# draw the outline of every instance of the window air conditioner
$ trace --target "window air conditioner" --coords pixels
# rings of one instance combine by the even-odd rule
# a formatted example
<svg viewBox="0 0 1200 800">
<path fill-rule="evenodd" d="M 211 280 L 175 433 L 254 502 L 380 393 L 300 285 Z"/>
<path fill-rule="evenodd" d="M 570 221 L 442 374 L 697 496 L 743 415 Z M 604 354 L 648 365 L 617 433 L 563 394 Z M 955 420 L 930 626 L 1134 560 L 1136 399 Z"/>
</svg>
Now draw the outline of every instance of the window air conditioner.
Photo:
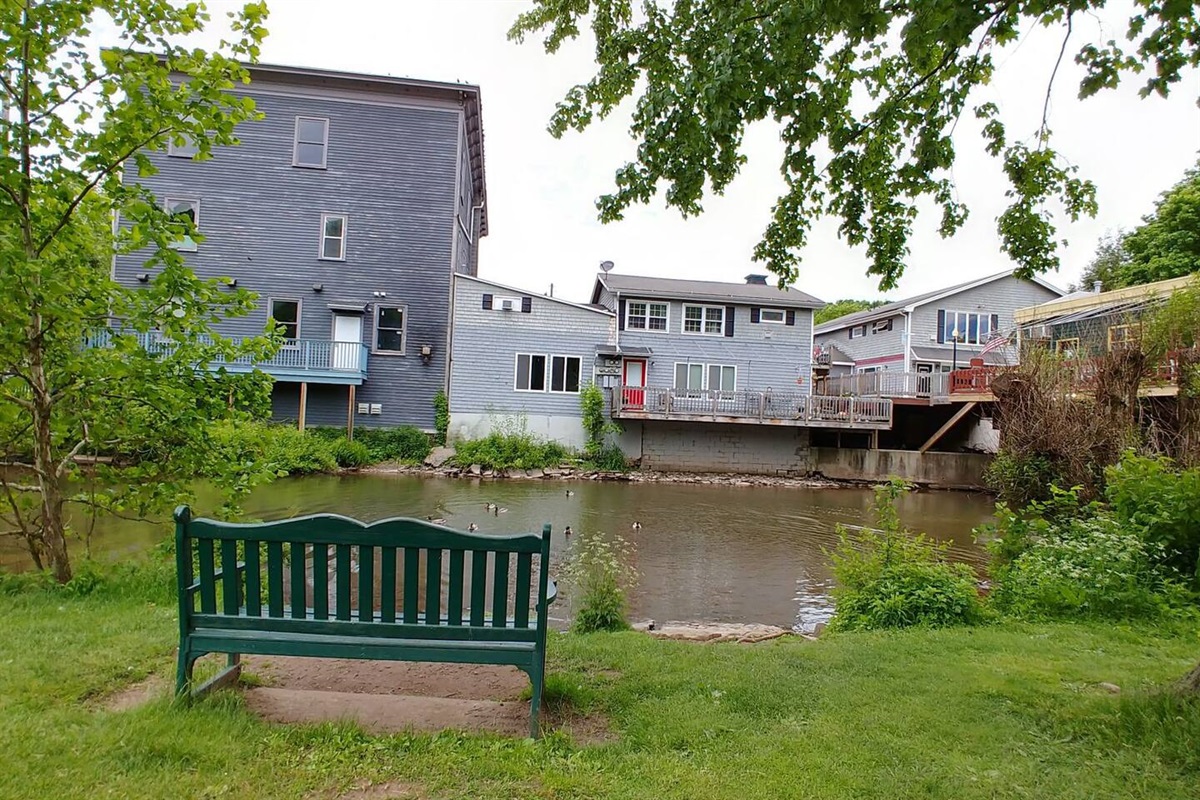
<svg viewBox="0 0 1200 800">
<path fill-rule="evenodd" d="M 498 306 L 501 311 L 514 311 L 517 307 L 517 300 L 514 298 L 498 298 Z"/>
</svg>

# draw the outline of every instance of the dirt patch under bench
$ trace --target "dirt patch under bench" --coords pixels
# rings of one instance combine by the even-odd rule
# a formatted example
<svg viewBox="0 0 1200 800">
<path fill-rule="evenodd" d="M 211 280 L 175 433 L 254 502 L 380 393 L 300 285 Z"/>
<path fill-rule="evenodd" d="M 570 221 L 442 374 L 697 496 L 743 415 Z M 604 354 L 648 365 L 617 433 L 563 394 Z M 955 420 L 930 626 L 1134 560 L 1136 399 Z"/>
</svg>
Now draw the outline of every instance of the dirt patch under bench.
<svg viewBox="0 0 1200 800">
<path fill-rule="evenodd" d="M 246 689 L 247 707 L 270 722 L 303 723 L 349 720 L 374 733 L 455 730 L 496 733 L 516 737 L 528 736 L 529 700 L 521 698 L 530 685 L 526 675 L 514 667 L 416 662 L 389 662 L 308 658 L 246 657 L 243 668 L 266 685 Z M 543 730 L 561 730 L 580 744 L 600 743 L 615 738 L 607 719 L 600 715 L 583 716 L 544 702 L 541 717 Z"/>
</svg>

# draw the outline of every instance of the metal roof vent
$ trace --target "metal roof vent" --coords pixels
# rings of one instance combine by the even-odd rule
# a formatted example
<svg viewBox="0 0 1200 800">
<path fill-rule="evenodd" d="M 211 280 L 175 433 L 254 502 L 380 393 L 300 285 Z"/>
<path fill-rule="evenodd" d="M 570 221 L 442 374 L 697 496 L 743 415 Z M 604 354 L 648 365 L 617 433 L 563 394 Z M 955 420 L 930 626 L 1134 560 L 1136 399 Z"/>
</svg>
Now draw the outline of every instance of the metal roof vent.
<svg viewBox="0 0 1200 800">
<path fill-rule="evenodd" d="M 745 276 L 745 283 L 749 285 L 767 285 L 767 275 L 761 274 L 750 274 Z"/>
</svg>

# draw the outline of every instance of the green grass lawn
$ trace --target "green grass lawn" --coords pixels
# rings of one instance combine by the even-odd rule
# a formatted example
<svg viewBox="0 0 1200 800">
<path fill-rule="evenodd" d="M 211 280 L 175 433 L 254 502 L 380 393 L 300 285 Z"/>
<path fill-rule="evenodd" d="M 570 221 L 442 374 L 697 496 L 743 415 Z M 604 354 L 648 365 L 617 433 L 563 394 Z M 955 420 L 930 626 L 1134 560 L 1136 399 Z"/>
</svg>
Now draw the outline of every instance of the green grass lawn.
<svg viewBox="0 0 1200 800">
<path fill-rule="evenodd" d="M 95 698 L 151 673 L 171 674 L 176 633 L 174 608 L 168 597 L 150 605 L 144 591 L 106 592 L 80 599 L 38 593 L 0 597 L 0 798 L 325 798 L 366 779 L 415 783 L 431 798 L 913 798 L 1200 798 L 1200 701 L 1184 701 L 1154 690 L 1185 673 L 1200 656 L 1200 631 L 1193 627 L 1165 629 L 1092 625 L 999 625 L 986 628 L 831 636 L 819 642 L 781 641 L 752 646 L 671 644 L 633 633 L 556 637 L 551 645 L 553 701 L 607 714 L 617 734 L 616 741 L 584 748 L 555 733 L 538 742 L 456 734 L 369 736 L 349 726 L 288 727 L 264 725 L 244 710 L 237 693 L 224 693 L 184 710 L 163 700 L 126 712 L 105 712 Z M 1117 683 L 1124 690 L 1118 697 L 1096 687 L 1099 682 Z"/>
</svg>

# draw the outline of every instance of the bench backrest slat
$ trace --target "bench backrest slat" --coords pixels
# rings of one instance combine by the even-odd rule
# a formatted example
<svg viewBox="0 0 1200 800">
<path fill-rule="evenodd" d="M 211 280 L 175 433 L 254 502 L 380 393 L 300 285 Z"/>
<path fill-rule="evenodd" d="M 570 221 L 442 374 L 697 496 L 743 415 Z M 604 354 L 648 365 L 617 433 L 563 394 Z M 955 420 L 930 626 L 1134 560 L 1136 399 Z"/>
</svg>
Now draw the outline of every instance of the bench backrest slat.
<svg viewBox="0 0 1200 800">
<path fill-rule="evenodd" d="M 452 626 L 462 625 L 462 615 L 464 591 L 464 551 L 460 549 L 454 549 L 449 551 L 449 566 L 447 600 L 447 623 Z"/>
<path fill-rule="evenodd" d="M 440 624 L 441 618 L 442 555 L 441 549 L 428 549 L 426 553 L 426 574 L 425 615 L 427 624 Z"/>
<path fill-rule="evenodd" d="M 307 599 L 306 548 L 304 544 L 299 542 L 290 542 L 288 548 L 290 562 L 288 571 L 290 576 L 289 601 L 292 618 L 305 618 L 307 614 Z"/>
<path fill-rule="evenodd" d="M 508 642 L 508 632 L 531 630 L 544 623 L 544 605 L 537 602 L 546 592 L 550 532 L 502 537 L 480 536 L 451 530 L 416 520 L 398 519 L 367 525 L 344 517 L 325 515 L 259 525 L 235 524 L 190 519 L 190 511 L 177 511 L 181 621 L 186 625 L 189 619 L 240 619 L 242 624 L 277 629 L 279 622 L 372 625 L 386 622 L 390 626 L 451 629 L 466 630 L 488 630 Z"/>
<path fill-rule="evenodd" d="M 246 612 L 248 616 L 261 617 L 262 613 L 261 596 L 262 587 L 261 580 L 261 552 L 259 544 L 248 544 L 245 549 L 244 561 L 245 565 L 245 592 Z"/>
<path fill-rule="evenodd" d="M 380 621 L 387 623 L 395 623 L 396 617 L 397 548 L 385 546 L 380 548 Z"/>
<path fill-rule="evenodd" d="M 314 619 L 326 621 L 329 617 L 329 546 L 324 543 L 313 543 L 312 550 L 313 601 L 312 606 Z"/>
<path fill-rule="evenodd" d="M 532 569 L 532 555 L 528 553 L 518 553 L 517 558 L 515 600 L 513 616 L 515 626 L 519 628 L 528 627 L 530 602 L 530 592 Z"/>
<path fill-rule="evenodd" d="M 281 542 L 268 542 L 266 546 L 267 553 L 268 617 L 277 618 L 284 616 L 283 565 L 283 551 Z"/>
<path fill-rule="evenodd" d="M 505 625 L 507 620 L 507 605 L 508 583 L 510 560 L 508 553 L 494 553 L 494 562 L 493 592 L 492 611 L 492 627 L 501 627 Z"/>
<path fill-rule="evenodd" d="M 472 555 L 470 606 L 469 624 L 474 627 L 483 627 L 486 613 L 485 603 L 487 579 L 487 553 L 482 551 L 474 551 Z"/>
<path fill-rule="evenodd" d="M 374 617 L 374 580 L 375 558 L 376 549 L 372 547 L 363 547 L 359 546 L 358 593 L 357 613 L 359 621 L 372 621 Z"/>
</svg>

